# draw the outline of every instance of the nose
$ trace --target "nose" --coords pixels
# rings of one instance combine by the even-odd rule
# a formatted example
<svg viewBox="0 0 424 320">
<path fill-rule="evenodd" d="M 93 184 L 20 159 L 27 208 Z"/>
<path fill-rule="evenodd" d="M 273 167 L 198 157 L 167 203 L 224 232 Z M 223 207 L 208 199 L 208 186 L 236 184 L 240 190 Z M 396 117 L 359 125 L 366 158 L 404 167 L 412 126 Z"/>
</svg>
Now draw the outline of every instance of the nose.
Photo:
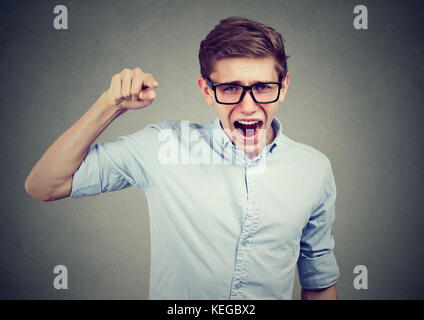
<svg viewBox="0 0 424 320">
<path fill-rule="evenodd" d="M 246 92 L 242 100 L 238 105 L 241 112 L 247 114 L 251 114 L 255 112 L 258 108 L 257 104 L 256 103 L 253 99 L 251 93 L 251 91 L 246 91 Z"/>
</svg>

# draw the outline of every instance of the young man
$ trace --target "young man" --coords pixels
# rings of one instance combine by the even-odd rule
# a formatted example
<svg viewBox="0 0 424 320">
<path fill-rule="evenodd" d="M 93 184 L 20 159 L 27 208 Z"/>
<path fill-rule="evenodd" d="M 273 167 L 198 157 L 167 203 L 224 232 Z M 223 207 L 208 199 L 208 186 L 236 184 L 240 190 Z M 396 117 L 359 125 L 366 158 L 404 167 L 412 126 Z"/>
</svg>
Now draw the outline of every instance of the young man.
<svg viewBox="0 0 424 320">
<path fill-rule="evenodd" d="M 267 26 L 241 17 L 231 17 L 221 21 L 201 44 L 199 54 L 201 69 L 198 85 L 207 103 L 215 107 L 218 118 L 202 125 L 176 121 L 166 121 L 149 126 L 133 134 L 120 137 L 114 142 L 91 145 L 112 120 L 131 109 L 144 108 L 153 102 L 158 84 L 151 74 L 144 73 L 140 68 L 126 69 L 112 77 L 111 86 L 84 115 L 52 144 L 32 170 L 25 184 L 27 192 L 35 198 L 46 201 L 87 196 L 137 186 L 145 192 L 149 207 L 151 243 L 150 299 L 291 299 L 295 268 L 297 264 L 303 299 L 337 299 L 335 284 L 340 273 L 333 253 L 334 241 L 332 232 L 336 191 L 330 163 L 326 156 L 311 147 L 293 141 L 283 134 L 281 123 L 275 116 L 278 106 L 285 98 L 290 81 L 281 34 Z"/>
</svg>

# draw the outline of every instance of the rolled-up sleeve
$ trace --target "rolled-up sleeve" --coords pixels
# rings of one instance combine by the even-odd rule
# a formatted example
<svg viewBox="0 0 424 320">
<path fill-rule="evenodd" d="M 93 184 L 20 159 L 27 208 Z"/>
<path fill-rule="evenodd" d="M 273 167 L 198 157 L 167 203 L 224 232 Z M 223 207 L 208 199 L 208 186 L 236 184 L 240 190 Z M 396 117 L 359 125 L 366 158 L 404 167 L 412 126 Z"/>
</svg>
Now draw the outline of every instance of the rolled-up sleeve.
<svg viewBox="0 0 424 320">
<path fill-rule="evenodd" d="M 77 198 L 124 189 L 133 186 L 138 186 L 145 192 L 152 184 L 152 175 L 149 160 L 147 156 L 149 147 L 149 131 L 154 130 L 149 126 L 130 135 L 119 137 L 115 142 L 98 143 L 94 145 L 90 146 L 88 153 L 75 173 L 74 173 L 70 198 Z"/>
<path fill-rule="evenodd" d="M 300 255 L 297 263 L 300 282 L 303 288 L 311 290 L 326 288 L 336 283 L 339 276 L 339 270 L 333 250 L 334 246 L 333 227 L 335 215 L 336 186 L 330 162 L 327 159 L 323 182 L 323 195 L 318 206 L 312 213 L 308 222 L 302 232 L 300 247 Z"/>
</svg>

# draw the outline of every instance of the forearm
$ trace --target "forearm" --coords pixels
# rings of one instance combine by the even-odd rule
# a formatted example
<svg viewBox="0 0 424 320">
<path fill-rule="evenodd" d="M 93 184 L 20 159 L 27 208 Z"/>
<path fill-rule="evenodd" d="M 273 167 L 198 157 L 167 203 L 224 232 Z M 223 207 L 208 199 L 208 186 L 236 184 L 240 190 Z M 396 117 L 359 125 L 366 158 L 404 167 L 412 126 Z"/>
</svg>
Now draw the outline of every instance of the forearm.
<svg viewBox="0 0 424 320">
<path fill-rule="evenodd" d="M 335 285 L 333 285 L 325 289 L 315 290 L 307 290 L 303 288 L 302 288 L 301 292 L 301 296 L 302 300 L 337 300 L 338 298 L 337 290 Z"/>
<path fill-rule="evenodd" d="M 127 109 L 120 109 L 107 103 L 105 97 L 106 91 L 100 97 L 80 119 L 69 128 L 60 136 L 56 140 L 47 150 L 33 168 L 26 180 L 25 187 L 28 193 L 34 197 L 41 200 L 51 200 L 52 193 L 68 181 L 72 181 L 72 177 L 87 154 L 91 144 L 116 117 L 123 113 Z M 69 195 L 69 183 L 65 190 L 59 191 L 65 194 L 55 195 L 62 197 Z"/>
</svg>

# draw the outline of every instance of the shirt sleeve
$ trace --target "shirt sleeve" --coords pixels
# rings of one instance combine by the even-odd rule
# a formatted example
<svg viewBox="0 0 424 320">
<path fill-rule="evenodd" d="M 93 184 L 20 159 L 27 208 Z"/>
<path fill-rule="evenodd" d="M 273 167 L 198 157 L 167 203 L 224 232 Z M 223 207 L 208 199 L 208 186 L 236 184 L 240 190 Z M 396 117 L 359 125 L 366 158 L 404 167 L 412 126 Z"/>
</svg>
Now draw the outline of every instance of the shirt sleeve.
<svg viewBox="0 0 424 320">
<path fill-rule="evenodd" d="M 304 289 L 314 290 L 326 288 L 336 283 L 339 276 L 339 270 L 333 250 L 334 248 L 333 225 L 335 217 L 336 188 L 330 162 L 327 158 L 327 164 L 324 177 L 324 183 L 323 192 L 324 194 L 315 210 L 313 211 L 307 224 L 303 230 L 300 245 L 300 255 L 297 263 L 300 283 Z"/>
<path fill-rule="evenodd" d="M 91 146 L 88 153 L 73 176 L 72 186 L 70 198 L 77 198 L 95 195 L 106 192 L 110 192 L 127 188 L 131 186 L 138 186 L 145 192 L 153 183 L 152 179 L 151 164 L 148 157 L 149 151 L 149 143 L 156 140 L 150 138 L 152 127 L 147 127 L 130 135 L 119 137 L 115 142 L 97 143 Z"/>
</svg>

